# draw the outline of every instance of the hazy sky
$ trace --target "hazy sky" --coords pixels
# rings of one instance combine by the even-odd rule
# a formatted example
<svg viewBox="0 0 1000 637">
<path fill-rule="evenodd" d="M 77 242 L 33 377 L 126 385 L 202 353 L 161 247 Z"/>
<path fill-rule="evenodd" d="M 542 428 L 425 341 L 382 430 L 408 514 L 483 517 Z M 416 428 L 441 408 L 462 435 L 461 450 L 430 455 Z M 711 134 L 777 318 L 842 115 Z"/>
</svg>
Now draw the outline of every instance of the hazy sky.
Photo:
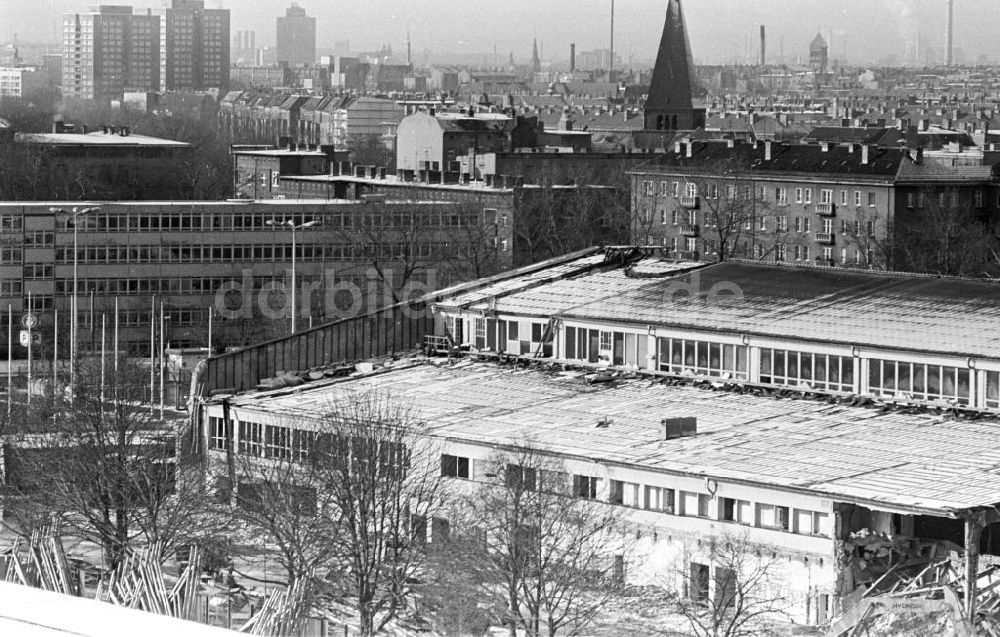
<svg viewBox="0 0 1000 637">
<path fill-rule="evenodd" d="M 318 19 L 318 47 L 331 47 L 336 40 L 349 40 L 353 50 L 371 50 L 388 41 L 398 51 L 404 51 L 407 27 L 411 30 L 414 52 L 431 51 L 491 52 L 495 45 L 502 57 L 513 51 L 517 58 L 529 58 L 533 37 L 542 42 L 544 59 L 568 59 L 569 42 L 576 42 L 579 51 L 607 46 L 610 0 L 368 0 L 360 3 L 343 0 L 299 0 L 299 4 Z M 795 55 L 807 55 L 808 44 L 818 29 L 833 35 L 833 54 L 840 58 L 846 41 L 849 60 L 873 60 L 893 53 L 903 59 L 907 40 L 913 40 L 918 29 L 925 44 L 942 47 L 946 0 L 685 0 L 684 7 L 696 60 L 710 63 L 745 55 L 748 36 L 756 49 L 757 25 L 763 22 L 768 28 L 768 52 L 777 55 L 783 38 L 785 57 L 792 62 Z M 54 20 L 63 12 L 86 10 L 94 0 L 0 0 L 0 41 L 9 41 L 16 33 L 21 40 L 52 40 Z M 616 0 L 616 49 L 625 57 L 631 52 L 637 58 L 652 58 L 658 41 L 667 0 Z M 1000 20 L 1000 0 L 956 0 L 956 46 L 964 47 L 972 58 L 983 53 L 994 59 L 1000 58 L 1000 41 L 994 36 Z M 232 10 L 232 30 L 256 29 L 258 45 L 273 43 L 276 17 L 291 3 L 287 0 L 207 0 L 207 6 L 221 6 Z M 132 4 L 139 8 L 163 6 L 163 0 L 137 0 Z"/>
</svg>

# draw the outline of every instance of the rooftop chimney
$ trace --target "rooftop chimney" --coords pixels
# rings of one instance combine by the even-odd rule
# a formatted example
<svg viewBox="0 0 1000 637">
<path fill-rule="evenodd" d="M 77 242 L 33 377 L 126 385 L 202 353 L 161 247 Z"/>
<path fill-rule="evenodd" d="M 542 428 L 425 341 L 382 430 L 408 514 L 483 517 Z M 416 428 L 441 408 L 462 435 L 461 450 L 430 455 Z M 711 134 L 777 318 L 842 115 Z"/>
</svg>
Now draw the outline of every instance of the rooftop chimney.
<svg viewBox="0 0 1000 637">
<path fill-rule="evenodd" d="M 575 74 L 576 68 L 576 47 L 575 43 L 570 43 L 570 72 Z"/>
<path fill-rule="evenodd" d="M 869 159 L 870 147 L 866 144 L 861 145 L 861 165 L 869 165 Z"/>
<path fill-rule="evenodd" d="M 675 417 L 673 418 L 664 418 L 661 422 L 664 428 L 664 440 L 669 440 L 689 436 L 693 436 L 697 434 L 697 418 L 693 417 Z"/>
<path fill-rule="evenodd" d="M 764 142 L 765 155 L 764 160 L 767 161 L 771 161 L 772 157 L 772 141 L 768 140 Z"/>
<path fill-rule="evenodd" d="M 763 67 L 766 63 L 766 43 L 765 26 L 760 24 L 760 57 L 759 64 Z"/>
</svg>

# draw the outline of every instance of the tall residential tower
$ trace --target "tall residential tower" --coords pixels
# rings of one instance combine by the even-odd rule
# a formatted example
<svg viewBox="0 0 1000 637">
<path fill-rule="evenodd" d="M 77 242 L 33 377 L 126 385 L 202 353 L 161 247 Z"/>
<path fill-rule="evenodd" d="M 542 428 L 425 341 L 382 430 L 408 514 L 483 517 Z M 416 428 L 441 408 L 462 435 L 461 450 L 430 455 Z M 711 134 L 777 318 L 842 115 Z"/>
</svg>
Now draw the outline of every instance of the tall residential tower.
<svg viewBox="0 0 1000 637">
<path fill-rule="evenodd" d="M 230 52 L 230 11 L 222 9 L 205 9 L 204 0 L 172 0 L 171 6 L 165 9 L 161 23 L 160 88 L 167 91 L 226 89 L 229 84 Z"/>
<path fill-rule="evenodd" d="M 131 6 L 102 5 L 87 13 L 72 13 L 63 15 L 63 56 L 62 75 L 64 97 L 78 99 L 121 100 L 125 91 L 156 91 L 160 84 L 160 16 L 150 14 L 133 14 Z"/>
<path fill-rule="evenodd" d="M 277 17 L 277 60 L 292 65 L 309 64 L 315 64 L 317 60 L 316 53 L 316 18 L 308 16 L 303 8 L 299 7 L 294 1 L 287 10 L 285 17 Z"/>
</svg>

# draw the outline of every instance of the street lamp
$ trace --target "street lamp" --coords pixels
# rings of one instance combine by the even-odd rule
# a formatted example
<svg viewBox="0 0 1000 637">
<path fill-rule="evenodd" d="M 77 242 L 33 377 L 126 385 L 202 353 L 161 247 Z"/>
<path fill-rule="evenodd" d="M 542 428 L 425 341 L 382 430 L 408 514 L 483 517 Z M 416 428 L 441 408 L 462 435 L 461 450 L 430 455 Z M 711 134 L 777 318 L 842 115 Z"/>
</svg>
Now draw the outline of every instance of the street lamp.
<svg viewBox="0 0 1000 637">
<path fill-rule="evenodd" d="M 284 219 L 280 221 L 272 220 L 265 221 L 268 226 L 284 226 L 291 229 L 292 237 L 292 260 L 291 283 L 291 304 L 292 308 L 291 317 L 291 333 L 296 333 L 296 255 L 296 230 L 315 226 L 319 224 L 318 220 L 309 221 L 296 225 L 293 219 Z"/>
<path fill-rule="evenodd" d="M 78 218 L 100 209 L 96 206 L 84 208 L 73 207 L 70 211 L 54 207 L 49 212 L 67 214 L 73 219 L 73 288 L 71 300 L 71 315 L 70 338 L 71 342 L 70 363 L 70 374 L 71 400 L 75 398 L 75 387 L 78 331 L 78 304 L 77 300 L 78 290 Z"/>
</svg>

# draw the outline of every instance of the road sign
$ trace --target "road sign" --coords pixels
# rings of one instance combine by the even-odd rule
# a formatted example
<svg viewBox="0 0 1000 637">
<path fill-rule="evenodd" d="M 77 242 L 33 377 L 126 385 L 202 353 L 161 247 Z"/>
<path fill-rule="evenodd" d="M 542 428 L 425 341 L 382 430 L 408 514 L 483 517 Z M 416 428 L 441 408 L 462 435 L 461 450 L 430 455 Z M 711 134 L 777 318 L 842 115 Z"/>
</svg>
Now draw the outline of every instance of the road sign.
<svg viewBox="0 0 1000 637">
<path fill-rule="evenodd" d="M 21 319 L 22 326 L 28 329 L 33 329 L 37 326 L 39 321 L 37 316 L 32 313 L 25 313 Z"/>
<path fill-rule="evenodd" d="M 19 334 L 19 338 L 21 346 L 26 347 L 29 345 L 29 330 L 21 330 Z M 35 332 L 30 334 L 30 342 L 34 345 L 39 345 L 41 342 L 41 333 Z"/>
</svg>

